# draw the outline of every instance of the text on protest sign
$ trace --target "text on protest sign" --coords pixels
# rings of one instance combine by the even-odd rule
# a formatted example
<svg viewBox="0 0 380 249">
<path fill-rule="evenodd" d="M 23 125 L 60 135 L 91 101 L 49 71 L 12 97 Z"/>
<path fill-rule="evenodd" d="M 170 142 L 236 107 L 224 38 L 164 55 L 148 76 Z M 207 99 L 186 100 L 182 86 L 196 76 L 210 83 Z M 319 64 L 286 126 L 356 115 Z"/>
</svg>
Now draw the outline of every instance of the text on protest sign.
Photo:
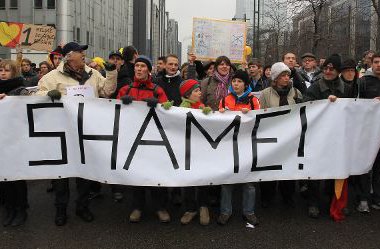
<svg viewBox="0 0 380 249">
<path fill-rule="evenodd" d="M 369 171 L 380 147 L 380 127 L 374 126 L 370 129 L 366 129 L 366 124 L 374 124 L 380 117 L 380 104 L 376 101 L 340 99 L 335 103 L 324 101 L 251 112 L 245 115 L 240 112 L 215 113 L 206 116 L 201 111 L 174 107 L 168 111 L 161 108 L 148 108 L 145 103 L 136 102 L 127 106 L 117 101 L 101 99 L 84 99 L 79 97 L 63 98 L 62 103 L 51 103 L 47 97 L 6 97 L 0 104 L 0 129 L 15 131 L 4 133 L 0 138 L 1 147 L 8 149 L 0 151 L 0 180 L 39 179 L 78 177 L 114 184 L 145 186 L 181 186 L 212 185 L 281 180 L 312 179 L 344 179 L 351 175 L 363 174 Z"/>
</svg>

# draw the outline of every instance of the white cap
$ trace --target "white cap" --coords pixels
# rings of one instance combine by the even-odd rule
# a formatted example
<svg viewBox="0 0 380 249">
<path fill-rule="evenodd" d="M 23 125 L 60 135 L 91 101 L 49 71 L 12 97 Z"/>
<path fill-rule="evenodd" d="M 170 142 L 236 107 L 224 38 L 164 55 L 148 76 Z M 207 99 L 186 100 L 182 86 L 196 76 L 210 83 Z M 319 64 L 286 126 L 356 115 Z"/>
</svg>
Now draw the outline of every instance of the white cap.
<svg viewBox="0 0 380 249">
<path fill-rule="evenodd" d="M 273 64 L 271 68 L 271 78 L 273 81 L 277 79 L 280 74 L 284 72 L 289 72 L 287 73 L 291 74 L 291 70 L 289 68 L 285 63 L 281 62 L 276 62 L 278 63 Z"/>
</svg>

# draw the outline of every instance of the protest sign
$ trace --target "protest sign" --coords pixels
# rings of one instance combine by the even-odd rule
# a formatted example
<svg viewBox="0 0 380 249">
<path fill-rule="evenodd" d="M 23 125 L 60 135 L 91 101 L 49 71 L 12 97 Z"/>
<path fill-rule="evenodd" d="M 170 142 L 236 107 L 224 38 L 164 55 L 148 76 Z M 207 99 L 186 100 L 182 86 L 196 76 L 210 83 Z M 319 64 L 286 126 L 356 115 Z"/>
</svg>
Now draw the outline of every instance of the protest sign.
<svg viewBox="0 0 380 249">
<path fill-rule="evenodd" d="M 149 109 L 144 102 L 134 102 L 130 105 L 122 105 L 119 101 L 102 99 L 84 99 L 80 97 L 64 97 L 61 102 L 52 103 L 48 97 L 7 97 L 0 101 L 0 128 L 3 132 L 0 138 L 0 181 L 79 177 L 106 183 L 143 186 L 182 186 L 215 185 L 279 180 L 316 179 L 344 179 L 352 175 L 358 175 L 368 172 L 371 168 L 380 146 L 380 126 L 376 125 L 380 117 L 380 101 L 368 100 L 338 99 L 336 103 L 323 101 L 249 112 L 247 115 L 240 112 L 213 113 L 205 116 L 200 110 L 173 107 L 167 111 L 160 107 Z"/>
<path fill-rule="evenodd" d="M 244 22 L 222 20 L 218 20 L 203 18 L 193 18 L 193 38 L 192 42 L 193 52 L 199 60 L 215 60 L 218 56 L 223 55 L 229 57 L 232 62 L 241 63 L 244 59 L 244 53 L 246 45 L 246 23 Z"/>
<path fill-rule="evenodd" d="M 42 51 L 51 51 L 55 40 L 56 30 L 53 26 L 37 25 L 20 23 L 8 22 L 0 22 L 0 46 L 15 48 L 19 43 L 22 48 L 35 50 Z"/>
</svg>

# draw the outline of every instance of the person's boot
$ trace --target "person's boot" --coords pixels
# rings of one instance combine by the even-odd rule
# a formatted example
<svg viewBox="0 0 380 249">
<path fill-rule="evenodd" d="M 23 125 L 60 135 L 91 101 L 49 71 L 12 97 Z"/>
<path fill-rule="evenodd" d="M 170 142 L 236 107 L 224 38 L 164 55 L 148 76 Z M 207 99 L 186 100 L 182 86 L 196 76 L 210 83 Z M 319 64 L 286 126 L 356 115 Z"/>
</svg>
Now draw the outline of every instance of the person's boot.
<svg viewBox="0 0 380 249">
<path fill-rule="evenodd" d="M 170 216 L 168 212 L 166 211 L 168 210 L 159 210 L 158 212 L 157 210 L 157 215 L 159 219 L 160 222 L 163 223 L 169 223 L 171 219 L 170 220 Z"/>
<path fill-rule="evenodd" d="M 138 209 L 134 209 L 130 215 L 129 220 L 132 223 L 136 223 L 141 221 L 142 211 Z"/>
<path fill-rule="evenodd" d="M 17 208 L 16 214 L 10 225 L 13 227 L 15 227 L 20 226 L 24 224 L 27 218 L 27 213 L 25 208 L 19 208 L 18 210 Z"/>
<path fill-rule="evenodd" d="M 2 222 L 2 225 L 5 227 L 10 226 L 12 222 L 16 215 L 16 210 L 15 208 L 11 208 L 7 207 L 6 209 L 6 213 L 5 217 Z"/>
<path fill-rule="evenodd" d="M 186 225 L 190 223 L 194 218 L 197 214 L 197 212 L 185 212 L 183 216 L 181 217 L 180 221 L 182 225 Z"/>
<path fill-rule="evenodd" d="M 92 222 L 94 220 L 94 216 L 90 210 L 89 211 L 88 207 L 77 207 L 76 211 L 76 215 L 82 219 L 83 221 L 88 222 Z"/>
<path fill-rule="evenodd" d="M 209 225 L 210 221 L 209 209 L 206 207 L 200 207 L 200 224 L 205 226 L 208 225 Z"/>
<path fill-rule="evenodd" d="M 57 207 L 56 212 L 55 220 L 55 224 L 58 226 L 64 226 L 66 224 L 67 220 L 66 207 Z"/>
</svg>

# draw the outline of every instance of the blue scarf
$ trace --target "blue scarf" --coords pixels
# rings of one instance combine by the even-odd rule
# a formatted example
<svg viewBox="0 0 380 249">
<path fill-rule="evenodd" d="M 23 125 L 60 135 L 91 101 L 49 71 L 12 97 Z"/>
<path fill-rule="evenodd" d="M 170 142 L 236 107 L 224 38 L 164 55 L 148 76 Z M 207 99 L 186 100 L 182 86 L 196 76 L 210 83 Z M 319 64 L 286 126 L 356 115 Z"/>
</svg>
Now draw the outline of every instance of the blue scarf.
<svg viewBox="0 0 380 249">
<path fill-rule="evenodd" d="M 247 103 L 248 97 L 250 93 L 251 95 L 252 90 L 251 86 L 248 86 L 246 90 L 243 94 L 243 95 L 239 97 L 234 90 L 232 86 L 232 84 L 229 88 L 229 92 L 234 96 L 235 96 L 237 104 L 238 103 Z"/>
</svg>

